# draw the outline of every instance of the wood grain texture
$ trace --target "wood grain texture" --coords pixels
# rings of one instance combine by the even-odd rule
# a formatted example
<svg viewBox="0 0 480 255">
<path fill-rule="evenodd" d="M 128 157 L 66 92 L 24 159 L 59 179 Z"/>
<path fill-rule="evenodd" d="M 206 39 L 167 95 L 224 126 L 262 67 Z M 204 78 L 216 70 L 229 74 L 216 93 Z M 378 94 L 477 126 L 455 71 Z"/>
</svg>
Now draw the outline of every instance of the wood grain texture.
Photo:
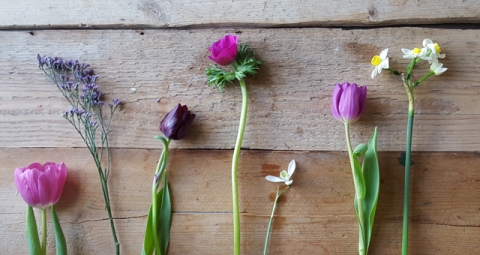
<svg viewBox="0 0 480 255">
<path fill-rule="evenodd" d="M 244 254 L 259 254 L 262 247 L 276 185 L 265 181 L 264 175 L 278 174 L 292 158 L 298 162 L 291 189 L 281 198 L 274 223 L 270 254 L 355 254 L 358 234 L 353 205 L 353 184 L 346 152 L 308 152 L 243 150 L 239 168 L 240 204 L 242 227 L 242 247 Z M 480 172 L 478 168 L 480 156 L 474 153 L 413 153 L 410 248 L 412 254 L 478 254 L 480 233 Z M 65 161 L 69 170 L 64 194 L 57 205 L 57 211 L 68 241 L 70 254 L 112 254 L 114 248 L 110 235 L 97 175 L 93 162 L 84 148 L 1 148 L 0 155 L 2 163 L 0 183 L 0 197 L 3 205 L 0 209 L 0 247 L 2 254 L 27 254 L 24 233 L 25 203 L 16 195 L 12 175 L 15 168 L 36 161 Z M 230 192 L 230 159 L 232 150 L 171 150 L 168 167 L 174 209 L 170 254 L 230 254 L 232 247 L 231 201 Z M 160 149 L 114 149 L 113 154 L 113 168 L 109 185 L 114 215 L 117 225 L 123 254 L 137 254 L 141 247 L 150 197 L 149 188 Z M 381 152 L 380 156 L 381 180 L 379 203 L 370 254 L 396 254 L 400 253 L 403 194 L 403 166 L 399 164 L 400 152 Z M 52 234 L 49 238 L 49 254 L 53 254 Z"/>
<path fill-rule="evenodd" d="M 183 27 L 246 26 L 257 27 L 296 26 L 357 26 L 425 24 L 466 23 L 480 23 L 480 2 L 473 0 L 426 0 L 356 1 L 348 0 L 326 1 L 309 0 L 303 1 L 290 1 L 286 0 L 276 1 L 241 0 L 229 1 L 210 0 L 204 1 L 177 0 L 173 1 L 146 0 L 121 1 L 104 1 L 84 0 L 72 1 L 50 0 L 46 2 L 42 2 L 23 0 L 16 1 L 14 5 L 7 0 L 1 0 L 0 5 L 0 28 L 13 29 L 24 28 L 28 29 L 49 28 L 126 28 L 153 27 L 160 28 Z"/>
<path fill-rule="evenodd" d="M 407 103 L 405 92 L 399 79 L 388 73 L 383 73 L 374 80 L 369 79 L 372 69 L 370 59 L 384 48 L 389 47 L 391 67 L 403 70 L 408 62 L 402 59 L 401 47 L 421 46 L 422 40 L 427 37 L 439 42 L 447 56 L 443 61 L 449 71 L 438 77 L 432 77 L 416 89 L 416 114 L 413 142 L 414 151 L 475 151 L 479 149 L 478 127 L 480 123 L 480 73 L 476 71 L 480 57 L 480 36 L 477 30 L 456 30 L 421 28 L 392 28 L 348 30 L 310 28 L 306 29 L 249 29 L 240 31 L 231 29 L 167 30 L 98 30 L 6 31 L 0 32 L 0 49 L 8 49 L 0 51 L 0 82 L 2 89 L 0 97 L 0 147 L 84 147 L 83 143 L 69 123 L 61 117 L 62 112 L 70 108 L 55 87 L 36 66 L 36 53 L 89 62 L 100 76 L 99 84 L 107 99 L 120 98 L 124 101 L 123 110 L 114 118 L 111 146 L 121 148 L 157 148 L 160 144 L 152 138 L 159 134 L 158 125 L 162 117 L 177 103 L 187 104 L 197 116 L 188 139 L 174 144 L 175 148 L 232 149 L 236 135 L 241 105 L 241 93 L 238 86 L 231 86 L 223 93 L 206 86 L 205 68 L 209 66 L 206 47 L 225 34 L 237 32 L 241 42 L 250 44 L 265 63 L 256 77 L 246 80 L 249 91 L 249 108 L 245 138 L 243 146 L 250 149 L 332 151 L 345 150 L 345 144 L 342 124 L 332 118 L 330 110 L 331 93 L 335 84 L 346 81 L 367 85 L 369 90 L 366 111 L 362 119 L 353 125 L 353 143 L 366 142 L 376 125 L 379 130 L 379 150 L 384 151 L 404 151 Z M 427 72 L 428 66 L 423 64 L 417 73 L 417 79 Z"/>
</svg>

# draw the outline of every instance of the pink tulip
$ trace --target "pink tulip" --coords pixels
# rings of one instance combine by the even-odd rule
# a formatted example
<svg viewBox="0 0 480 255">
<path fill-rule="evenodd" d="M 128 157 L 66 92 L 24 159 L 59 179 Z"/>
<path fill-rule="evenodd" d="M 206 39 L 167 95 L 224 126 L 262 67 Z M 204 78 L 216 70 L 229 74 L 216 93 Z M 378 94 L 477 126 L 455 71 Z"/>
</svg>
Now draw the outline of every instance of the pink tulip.
<svg viewBox="0 0 480 255">
<path fill-rule="evenodd" d="M 237 44 L 238 40 L 237 36 L 230 35 L 226 35 L 226 36 L 222 38 L 218 41 L 213 44 L 208 50 L 211 52 L 212 56 L 207 57 L 218 64 L 223 66 L 228 65 L 234 62 L 237 54 L 238 50 Z"/>
<path fill-rule="evenodd" d="M 333 116 L 338 120 L 349 123 L 356 121 L 361 117 L 364 111 L 366 102 L 367 90 L 366 86 L 358 86 L 354 83 L 350 84 L 347 81 L 343 84 L 337 84 L 334 89 L 332 97 L 332 103 L 331 108 Z"/>
<path fill-rule="evenodd" d="M 17 168 L 14 173 L 15 184 L 18 191 L 26 203 L 33 207 L 43 210 L 58 202 L 62 194 L 66 178 L 67 170 L 64 163 L 57 164 L 52 162 L 48 162 L 43 165 L 39 163 L 33 163 L 26 167 Z"/>
</svg>

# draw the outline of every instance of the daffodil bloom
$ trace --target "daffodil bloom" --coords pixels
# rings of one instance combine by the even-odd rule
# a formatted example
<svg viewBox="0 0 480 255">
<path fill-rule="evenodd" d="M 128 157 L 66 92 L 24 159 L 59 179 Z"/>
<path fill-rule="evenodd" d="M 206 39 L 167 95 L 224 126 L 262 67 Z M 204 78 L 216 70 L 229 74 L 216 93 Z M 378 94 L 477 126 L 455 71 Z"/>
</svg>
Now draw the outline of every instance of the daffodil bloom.
<svg viewBox="0 0 480 255">
<path fill-rule="evenodd" d="M 427 55 L 430 51 L 430 54 L 425 58 L 423 58 L 429 61 L 429 63 L 431 63 L 438 62 L 438 58 L 445 58 L 445 54 L 440 54 L 441 52 L 441 47 L 437 44 L 439 43 L 434 43 L 432 40 L 427 38 L 423 41 L 423 45 L 427 50 Z"/>
<path fill-rule="evenodd" d="M 271 182 L 283 182 L 288 186 L 292 184 L 293 180 L 290 179 L 293 174 L 295 170 L 296 166 L 295 160 L 292 160 L 289 165 L 288 167 L 288 171 L 284 170 L 281 171 L 279 177 L 269 175 L 265 177 L 266 179 L 267 180 Z"/>
<path fill-rule="evenodd" d="M 427 51 L 427 48 L 421 48 L 423 49 L 418 48 L 415 48 L 412 50 L 404 48 L 401 48 L 402 52 L 404 53 L 403 58 L 408 59 L 413 59 L 418 57 L 423 59 L 426 55 Z"/>
<path fill-rule="evenodd" d="M 436 62 L 435 62 L 431 64 L 430 68 L 431 72 L 432 72 L 436 75 L 439 75 L 445 72 L 448 68 L 444 68 L 442 63 Z"/>
<path fill-rule="evenodd" d="M 381 73 L 382 69 L 386 69 L 389 68 L 389 60 L 387 56 L 388 51 L 389 49 L 388 48 L 381 51 L 380 55 L 376 55 L 372 58 L 371 63 L 375 67 L 371 75 L 371 78 L 374 79 L 377 75 Z"/>
</svg>

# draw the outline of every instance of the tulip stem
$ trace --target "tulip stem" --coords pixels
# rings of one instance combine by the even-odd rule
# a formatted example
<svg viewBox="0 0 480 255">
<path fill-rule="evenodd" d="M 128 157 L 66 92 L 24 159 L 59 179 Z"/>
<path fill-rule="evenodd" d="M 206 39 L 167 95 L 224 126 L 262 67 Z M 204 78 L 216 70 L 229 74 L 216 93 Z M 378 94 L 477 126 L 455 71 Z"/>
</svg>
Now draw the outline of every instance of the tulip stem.
<svg viewBox="0 0 480 255">
<path fill-rule="evenodd" d="M 407 125 L 406 144 L 405 167 L 404 197 L 403 223 L 402 234 L 402 255 L 408 255 L 408 234 L 409 212 L 410 180 L 411 152 L 412 138 L 413 131 L 414 111 L 414 100 L 413 87 L 409 86 L 408 83 L 404 79 L 403 84 L 407 92 L 408 97 L 409 101 L 408 114 L 408 121 Z"/>
<path fill-rule="evenodd" d="M 169 146 L 170 139 L 159 139 L 163 142 L 164 147 L 158 162 L 152 187 L 152 223 L 151 221 L 153 232 L 153 238 L 155 250 L 155 254 L 161 254 L 162 252 L 158 235 L 158 222 L 159 206 L 157 196 L 157 192 L 158 188 L 162 181 L 166 180 L 166 173 L 165 169 L 168 158 L 168 154 Z M 167 186 L 166 182 L 164 185 Z"/>
<path fill-rule="evenodd" d="M 42 244 L 41 248 L 42 252 L 43 255 L 46 255 L 46 251 L 47 235 L 47 224 L 46 209 L 42 209 L 41 211 L 42 219 Z"/>
<path fill-rule="evenodd" d="M 270 218 L 268 226 L 267 231 L 264 248 L 263 255 L 267 255 L 268 246 L 269 242 L 270 235 L 272 223 L 273 223 L 274 213 L 276 209 L 279 197 L 286 191 L 288 190 L 290 186 L 288 186 L 283 190 L 280 193 L 280 186 L 278 186 L 276 196 Z"/>
<path fill-rule="evenodd" d="M 246 120 L 248 105 L 248 95 L 246 85 L 242 78 L 239 82 L 241 88 L 242 94 L 242 108 L 241 113 L 238 133 L 232 161 L 232 190 L 233 210 L 234 232 L 234 255 L 240 255 L 240 218 L 239 207 L 238 184 L 238 162 L 245 129 Z"/>
<path fill-rule="evenodd" d="M 359 226 L 359 247 L 358 247 L 360 255 L 366 255 L 366 247 L 368 247 L 368 244 L 365 244 L 365 238 L 364 234 L 365 227 L 364 208 L 363 210 L 364 204 L 364 193 L 361 187 L 362 185 L 358 182 L 361 182 L 358 177 L 358 174 L 356 174 L 355 160 L 350 138 L 349 125 L 349 121 L 344 121 L 346 137 L 347 146 L 352 172 L 354 182 L 356 201 L 357 199 L 357 212 L 356 210 Z"/>
</svg>

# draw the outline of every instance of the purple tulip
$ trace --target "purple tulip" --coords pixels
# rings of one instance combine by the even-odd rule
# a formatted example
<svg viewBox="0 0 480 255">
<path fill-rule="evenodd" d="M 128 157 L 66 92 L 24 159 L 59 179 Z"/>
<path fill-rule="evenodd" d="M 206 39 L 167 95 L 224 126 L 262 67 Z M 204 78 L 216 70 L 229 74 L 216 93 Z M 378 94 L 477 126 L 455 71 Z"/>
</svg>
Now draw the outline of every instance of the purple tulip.
<svg viewBox="0 0 480 255">
<path fill-rule="evenodd" d="M 186 105 L 182 106 L 181 104 L 177 104 L 164 118 L 160 124 L 160 129 L 163 134 L 169 139 L 178 140 L 182 139 L 186 136 L 191 125 L 196 115 L 191 113 Z"/>
<path fill-rule="evenodd" d="M 334 89 L 332 97 L 332 103 L 331 108 L 333 116 L 338 120 L 349 123 L 356 121 L 361 117 L 364 111 L 366 102 L 367 90 L 365 86 L 358 87 L 356 83 L 350 84 L 347 81 L 343 84 L 337 84 Z"/>
<path fill-rule="evenodd" d="M 207 57 L 218 64 L 223 66 L 228 65 L 234 62 L 237 54 L 238 50 L 237 44 L 238 40 L 237 36 L 230 35 L 226 35 L 226 36 L 222 38 L 218 41 L 213 44 L 208 50 L 211 52 L 212 56 Z"/>
<path fill-rule="evenodd" d="M 58 202 L 62 194 L 67 174 L 67 170 L 64 163 L 57 164 L 52 162 L 48 162 L 43 165 L 39 163 L 33 163 L 26 167 L 17 168 L 14 173 L 15 184 L 18 192 L 22 197 L 26 203 L 33 207 L 43 210 Z"/>
</svg>

